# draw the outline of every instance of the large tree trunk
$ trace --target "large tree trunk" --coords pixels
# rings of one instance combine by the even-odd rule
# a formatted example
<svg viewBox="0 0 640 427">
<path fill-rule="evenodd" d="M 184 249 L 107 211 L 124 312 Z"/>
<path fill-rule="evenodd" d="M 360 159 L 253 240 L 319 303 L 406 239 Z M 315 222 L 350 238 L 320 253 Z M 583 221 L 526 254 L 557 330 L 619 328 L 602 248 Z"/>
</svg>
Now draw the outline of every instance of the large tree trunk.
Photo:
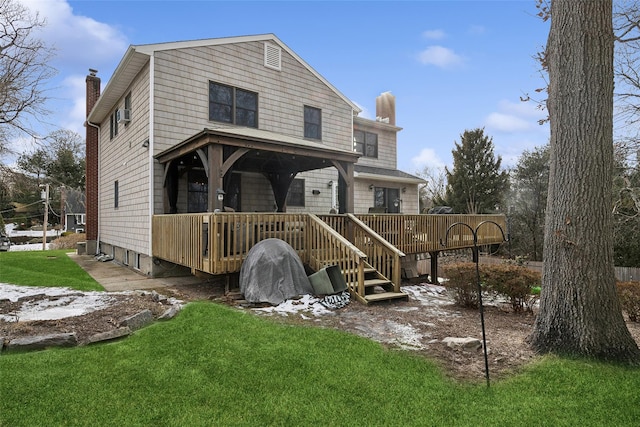
<svg viewBox="0 0 640 427">
<path fill-rule="evenodd" d="M 549 76 L 549 91 L 548 104 L 551 132 L 550 180 L 546 216 L 542 289 L 539 312 L 531 339 L 532 346 L 538 351 L 592 357 L 605 360 L 613 360 L 636 364 L 640 362 L 640 351 L 625 325 L 616 292 L 613 262 L 612 197 L 613 143 L 613 40 L 611 0 L 586 1 L 551 0 L 551 25 L 546 54 Z"/>
</svg>

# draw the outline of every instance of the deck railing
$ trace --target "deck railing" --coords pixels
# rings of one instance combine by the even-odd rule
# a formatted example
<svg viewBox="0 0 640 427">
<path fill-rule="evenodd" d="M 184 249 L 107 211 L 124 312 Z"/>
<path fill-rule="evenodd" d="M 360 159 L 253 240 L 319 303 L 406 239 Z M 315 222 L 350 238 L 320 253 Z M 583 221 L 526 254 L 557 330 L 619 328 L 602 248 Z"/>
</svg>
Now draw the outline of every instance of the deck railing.
<svg viewBox="0 0 640 427">
<path fill-rule="evenodd" d="M 158 215 L 153 216 L 153 256 L 196 270 L 213 274 L 223 274 L 239 272 L 243 261 L 251 248 L 257 243 L 268 238 L 277 238 L 285 241 L 295 249 L 302 261 L 317 270 L 330 265 L 339 265 L 349 286 L 357 295 L 364 296 L 364 268 L 367 263 L 392 282 L 399 292 L 401 270 L 400 261 L 407 253 L 422 253 L 471 247 L 473 243 L 472 230 L 478 229 L 478 245 L 499 243 L 503 241 L 506 224 L 504 215 L 402 215 L 386 214 L 348 215 L 326 215 L 274 213 L 196 213 L 198 214 Z M 449 228 L 446 247 L 441 245 Z M 461 223 L 469 226 L 455 225 Z"/>
<path fill-rule="evenodd" d="M 478 230 L 478 245 L 497 244 L 503 242 L 507 233 L 505 215 L 405 215 L 383 214 L 363 214 L 356 217 L 394 246 L 406 254 L 436 252 L 445 249 L 460 249 L 473 246 L 473 234 L 467 226 L 460 224 L 466 224 L 474 230 L 481 224 Z M 440 245 L 447 237 L 446 247 Z M 449 235 L 445 236 L 450 226 Z"/>
<path fill-rule="evenodd" d="M 259 213 L 203 213 L 199 214 L 159 215 L 153 216 L 153 256 L 197 270 L 213 274 L 224 274 L 238 272 L 248 252 L 256 243 L 269 238 L 276 238 L 286 241 L 297 253 L 303 262 L 317 270 L 330 265 L 339 265 L 347 283 L 355 292 L 359 288 L 364 296 L 364 265 L 367 255 L 313 214 Z"/>
</svg>

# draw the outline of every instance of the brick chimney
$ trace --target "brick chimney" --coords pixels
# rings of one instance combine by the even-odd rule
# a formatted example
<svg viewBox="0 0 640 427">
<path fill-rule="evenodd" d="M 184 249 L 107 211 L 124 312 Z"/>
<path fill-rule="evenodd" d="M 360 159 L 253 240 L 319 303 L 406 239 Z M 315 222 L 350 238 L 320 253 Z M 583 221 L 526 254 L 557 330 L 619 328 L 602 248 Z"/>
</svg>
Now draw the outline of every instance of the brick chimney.
<svg viewBox="0 0 640 427">
<path fill-rule="evenodd" d="M 86 134 L 86 155 L 85 184 L 85 216 L 86 248 L 88 254 L 96 254 L 98 251 L 98 155 L 99 129 L 85 122 Z M 100 78 L 96 76 L 98 70 L 89 69 L 89 74 L 86 78 L 86 115 L 88 116 L 100 96 L 100 89 L 101 82 Z"/>
<path fill-rule="evenodd" d="M 390 93 L 392 92 L 384 92 L 376 98 L 376 120 L 384 123 L 388 123 L 392 125 L 396 125 L 395 100 L 395 96 Z"/>
</svg>

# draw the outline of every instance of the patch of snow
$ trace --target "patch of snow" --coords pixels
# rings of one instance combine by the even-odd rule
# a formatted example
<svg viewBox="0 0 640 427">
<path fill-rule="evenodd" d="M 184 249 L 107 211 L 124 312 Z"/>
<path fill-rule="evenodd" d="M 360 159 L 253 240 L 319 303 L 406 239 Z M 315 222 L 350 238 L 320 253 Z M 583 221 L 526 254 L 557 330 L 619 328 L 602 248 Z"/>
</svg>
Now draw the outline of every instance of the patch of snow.
<svg viewBox="0 0 640 427">
<path fill-rule="evenodd" d="M 114 298 L 103 292 L 94 291 L 84 292 L 62 287 L 37 287 L 19 286 L 7 284 L 0 284 L 0 299 L 7 299 L 13 302 L 23 301 L 20 309 L 10 313 L 0 313 L 0 320 L 9 321 L 54 320 L 69 317 L 79 316 L 100 309 L 107 307 L 114 302 Z M 28 299 L 35 296 L 46 296 L 35 300 Z"/>
<path fill-rule="evenodd" d="M 296 314 L 300 313 L 302 317 L 305 315 L 301 313 L 309 313 L 315 316 L 319 316 L 333 313 L 322 305 L 319 298 L 314 297 L 310 295 L 304 295 L 299 299 L 294 299 L 286 300 L 276 306 L 251 309 L 254 311 L 271 314 L 275 313 L 283 315 L 292 314 Z"/>
</svg>

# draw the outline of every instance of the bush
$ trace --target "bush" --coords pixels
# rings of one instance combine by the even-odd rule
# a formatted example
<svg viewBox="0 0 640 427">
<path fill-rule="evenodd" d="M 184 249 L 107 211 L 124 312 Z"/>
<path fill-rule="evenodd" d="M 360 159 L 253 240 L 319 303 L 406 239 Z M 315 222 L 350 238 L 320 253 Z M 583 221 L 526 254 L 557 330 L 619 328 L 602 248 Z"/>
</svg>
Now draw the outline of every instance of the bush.
<svg viewBox="0 0 640 427">
<path fill-rule="evenodd" d="M 481 265 L 481 284 L 483 291 L 490 292 L 500 295 L 507 299 L 510 303 L 514 312 L 532 312 L 535 304 L 539 300 L 541 277 L 540 273 L 532 271 L 521 265 L 508 264 L 498 265 Z M 444 275 L 448 280 L 443 285 L 451 290 L 456 304 L 462 307 L 477 308 L 479 304 L 477 288 L 476 264 L 467 262 L 461 262 L 448 265 L 443 268 Z"/>
<path fill-rule="evenodd" d="M 487 284 L 487 288 L 496 293 L 508 299 L 514 312 L 533 311 L 533 307 L 539 298 L 539 286 L 541 282 L 541 277 L 540 273 L 530 270 L 524 266 L 511 264 L 497 264 L 483 267 L 482 274 L 483 281 Z"/>
<path fill-rule="evenodd" d="M 622 308 L 627 314 L 630 321 L 636 322 L 640 321 L 640 281 L 629 281 L 627 282 L 617 282 L 617 290 Z"/>
<path fill-rule="evenodd" d="M 58 238 L 52 242 L 51 241 L 50 248 L 53 249 L 76 249 L 78 242 L 82 242 L 86 240 L 86 234 L 82 233 L 71 233 Z"/>
<path fill-rule="evenodd" d="M 443 283 L 445 287 L 452 291 L 454 300 L 456 304 L 462 307 L 473 308 L 477 308 L 479 304 L 477 288 L 476 264 L 468 262 L 451 263 L 443 268 L 443 274 L 448 280 Z"/>
</svg>

